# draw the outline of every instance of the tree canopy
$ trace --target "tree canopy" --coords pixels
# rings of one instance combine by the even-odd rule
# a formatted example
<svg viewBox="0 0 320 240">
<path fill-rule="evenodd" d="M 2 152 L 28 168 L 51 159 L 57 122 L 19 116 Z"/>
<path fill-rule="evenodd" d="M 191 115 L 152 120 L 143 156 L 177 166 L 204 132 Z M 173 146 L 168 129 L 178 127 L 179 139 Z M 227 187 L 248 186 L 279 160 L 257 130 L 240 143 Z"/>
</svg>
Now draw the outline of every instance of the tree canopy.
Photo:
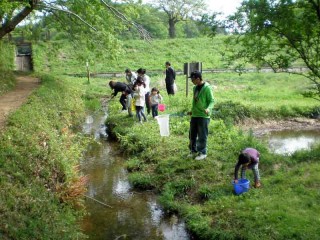
<svg viewBox="0 0 320 240">
<path fill-rule="evenodd" d="M 153 0 L 153 4 L 161 9 L 167 14 L 168 20 L 168 25 L 169 37 L 171 38 L 175 38 L 176 36 L 176 32 L 175 25 L 180 21 L 186 20 L 187 18 L 196 17 L 200 17 L 205 9 L 206 5 L 204 1 L 205 0 Z"/>
<path fill-rule="evenodd" d="M 275 72 L 282 71 L 291 72 L 290 67 L 297 65 L 306 67 L 309 71 L 299 72 L 312 81 L 314 88 L 307 94 L 320 100 L 320 60 L 320 2 L 315 0 L 245 0 L 234 16 L 230 17 L 229 27 L 232 27 L 234 35 L 229 39 L 226 45 L 233 54 L 226 56 L 231 62 L 241 59 L 242 61 L 235 67 L 242 69 L 247 62 L 255 63 L 257 67 L 268 66 L 272 68 Z"/>
<path fill-rule="evenodd" d="M 144 39 L 150 39 L 149 33 L 142 27 L 126 16 L 135 10 L 134 3 L 126 3 L 126 8 L 122 8 L 123 12 L 119 10 L 121 4 L 116 4 L 109 1 L 99 0 L 53 0 L 5 0 L 0 2 L 0 39 L 9 34 L 23 21 L 31 16 L 39 16 L 41 20 L 34 23 L 33 26 L 37 25 L 43 28 L 47 28 L 48 26 L 52 29 L 56 29 L 62 34 L 64 39 L 71 39 L 76 47 L 80 46 L 85 50 L 100 52 L 104 49 L 109 57 L 113 57 L 117 55 L 117 51 L 119 51 L 119 42 L 115 34 L 124 29 L 135 29 Z M 48 21 L 43 21 L 45 18 Z"/>
</svg>

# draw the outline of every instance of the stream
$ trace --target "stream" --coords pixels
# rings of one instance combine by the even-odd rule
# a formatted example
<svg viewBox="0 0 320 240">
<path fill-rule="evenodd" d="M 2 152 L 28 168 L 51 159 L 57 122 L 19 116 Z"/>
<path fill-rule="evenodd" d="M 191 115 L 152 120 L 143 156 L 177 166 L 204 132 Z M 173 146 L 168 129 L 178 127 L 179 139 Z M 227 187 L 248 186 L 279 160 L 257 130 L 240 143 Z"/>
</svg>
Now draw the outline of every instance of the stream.
<svg viewBox="0 0 320 240">
<path fill-rule="evenodd" d="M 319 128 L 314 130 L 301 130 L 297 131 L 291 130 L 286 130 L 269 132 L 266 136 L 263 136 L 263 139 L 268 142 L 269 149 L 275 153 L 285 155 L 289 155 L 293 154 L 296 150 L 306 150 L 310 149 L 312 145 L 320 142 L 320 132 Z"/>
<path fill-rule="evenodd" d="M 140 192 L 133 190 L 128 180 L 128 174 L 124 166 L 125 159 L 119 152 L 117 143 L 113 143 L 108 141 L 104 122 L 107 116 L 88 116 L 83 127 L 83 133 L 93 135 L 96 141 L 90 145 L 81 162 L 82 173 L 89 177 L 85 204 L 88 214 L 84 219 L 82 224 L 83 232 L 91 239 L 131 239 L 142 240 L 146 239 L 161 240 L 186 240 L 191 239 L 187 232 L 184 222 L 179 219 L 176 215 L 167 216 L 157 201 L 157 196 L 151 192 Z"/>
<path fill-rule="evenodd" d="M 95 141 L 90 144 L 81 162 L 81 168 L 83 173 L 89 177 L 85 204 L 88 214 L 84 219 L 82 223 L 83 232 L 92 240 L 104 239 L 111 240 L 127 239 L 140 240 L 148 239 L 159 240 L 188 240 L 193 238 L 187 232 L 184 222 L 175 215 L 167 215 L 157 201 L 157 195 L 147 191 L 139 192 L 134 190 L 131 186 L 128 180 L 128 174 L 124 166 L 125 159 L 121 154 L 118 148 L 118 143 L 109 142 L 104 123 L 107 117 L 106 110 L 104 115 L 88 116 L 83 126 L 83 133 L 94 137 Z M 270 132 L 261 138 L 268 142 L 270 150 L 280 154 L 292 154 L 295 150 L 308 149 L 314 143 L 320 143 L 320 130 L 306 131 L 294 131 L 280 131 Z"/>
</svg>

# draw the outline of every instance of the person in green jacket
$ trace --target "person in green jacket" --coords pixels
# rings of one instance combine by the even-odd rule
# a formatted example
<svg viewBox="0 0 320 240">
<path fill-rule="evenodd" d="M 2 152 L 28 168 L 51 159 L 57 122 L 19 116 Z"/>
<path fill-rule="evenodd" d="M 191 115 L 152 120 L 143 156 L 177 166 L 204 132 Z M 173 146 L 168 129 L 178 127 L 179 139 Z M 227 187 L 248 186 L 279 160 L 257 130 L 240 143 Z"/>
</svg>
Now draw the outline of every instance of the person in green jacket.
<svg viewBox="0 0 320 240">
<path fill-rule="evenodd" d="M 193 94 L 192 109 L 190 113 L 191 117 L 189 135 L 189 145 L 190 153 L 187 157 L 192 158 L 196 160 L 204 160 L 207 156 L 207 147 L 208 127 L 210 120 L 210 116 L 214 104 L 214 100 L 212 88 L 209 83 L 203 81 L 201 72 L 195 71 L 191 73 L 190 77 L 194 85 L 193 90 Z"/>
</svg>

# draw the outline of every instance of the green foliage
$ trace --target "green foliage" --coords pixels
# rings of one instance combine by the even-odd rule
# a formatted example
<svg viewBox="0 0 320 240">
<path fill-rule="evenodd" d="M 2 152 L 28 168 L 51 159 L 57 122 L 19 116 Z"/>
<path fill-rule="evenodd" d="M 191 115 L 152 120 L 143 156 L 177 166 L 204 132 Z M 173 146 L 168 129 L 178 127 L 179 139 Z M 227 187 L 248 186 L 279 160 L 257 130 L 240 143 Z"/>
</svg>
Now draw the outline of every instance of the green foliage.
<svg viewBox="0 0 320 240">
<path fill-rule="evenodd" d="M 155 1 L 153 2 L 158 8 L 163 9 L 167 16 L 168 27 L 169 31 L 169 37 L 171 38 L 175 38 L 176 36 L 176 23 L 187 20 L 188 19 L 190 15 L 194 17 L 195 18 L 201 15 L 201 14 L 205 9 L 205 2 L 202 0 L 187 1 L 185 0 L 178 1 L 170 0 L 158 0 L 160 1 Z"/>
<path fill-rule="evenodd" d="M 319 3 L 315 3 L 311 1 L 294 1 L 288 0 L 276 2 L 272 0 L 264 1 L 258 1 L 250 0 L 242 3 L 242 6 L 235 15 L 230 18 L 230 23 L 235 26 L 235 30 L 239 35 L 232 36 L 227 40 L 226 49 L 222 50 L 226 53 L 226 58 L 229 58 L 231 64 L 240 69 L 247 63 L 255 64 L 259 68 L 266 65 L 271 67 L 275 71 L 287 70 L 295 64 L 299 63 L 307 68 L 309 72 L 300 73 L 309 79 L 315 86 L 319 85 L 319 81 L 320 75 L 318 70 L 320 66 L 318 61 L 319 51 L 319 32 L 320 20 L 318 15 Z M 315 88 L 318 100 L 320 94 L 319 89 Z"/>
<path fill-rule="evenodd" d="M 226 101 L 228 102 L 222 102 L 217 104 L 215 107 L 214 117 L 219 119 L 223 119 L 226 123 L 230 123 L 233 124 L 238 123 L 246 119 L 247 118 L 251 118 L 249 109 L 239 103 L 234 103 L 230 101 Z"/>
<path fill-rule="evenodd" d="M 83 213 L 79 208 L 82 204 L 81 195 L 85 187 L 77 184 L 81 182 L 80 175 L 75 169 L 85 146 L 85 139 L 81 136 L 73 133 L 72 129 L 78 128 L 84 113 L 84 108 L 81 98 L 82 93 L 76 85 L 74 80 L 59 79 L 48 76 L 42 76 L 42 86 L 29 97 L 28 102 L 15 112 L 10 114 L 6 129 L 0 134 L 0 165 L 1 171 L 0 176 L 1 188 L 0 235 L 10 239 L 72 239 L 83 238 L 78 222 Z"/>
</svg>

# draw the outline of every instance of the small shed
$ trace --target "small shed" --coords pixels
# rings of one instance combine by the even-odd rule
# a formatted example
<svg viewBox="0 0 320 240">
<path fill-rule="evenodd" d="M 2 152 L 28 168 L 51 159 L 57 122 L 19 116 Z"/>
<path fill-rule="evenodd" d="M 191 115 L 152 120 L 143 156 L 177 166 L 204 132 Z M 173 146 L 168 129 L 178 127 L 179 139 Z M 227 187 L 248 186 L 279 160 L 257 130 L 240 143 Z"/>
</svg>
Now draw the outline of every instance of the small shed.
<svg viewBox="0 0 320 240">
<path fill-rule="evenodd" d="M 15 59 L 16 69 L 18 71 L 31 71 L 33 70 L 32 55 L 32 47 L 31 43 L 18 43 L 20 44 L 16 44 L 16 55 Z"/>
</svg>

